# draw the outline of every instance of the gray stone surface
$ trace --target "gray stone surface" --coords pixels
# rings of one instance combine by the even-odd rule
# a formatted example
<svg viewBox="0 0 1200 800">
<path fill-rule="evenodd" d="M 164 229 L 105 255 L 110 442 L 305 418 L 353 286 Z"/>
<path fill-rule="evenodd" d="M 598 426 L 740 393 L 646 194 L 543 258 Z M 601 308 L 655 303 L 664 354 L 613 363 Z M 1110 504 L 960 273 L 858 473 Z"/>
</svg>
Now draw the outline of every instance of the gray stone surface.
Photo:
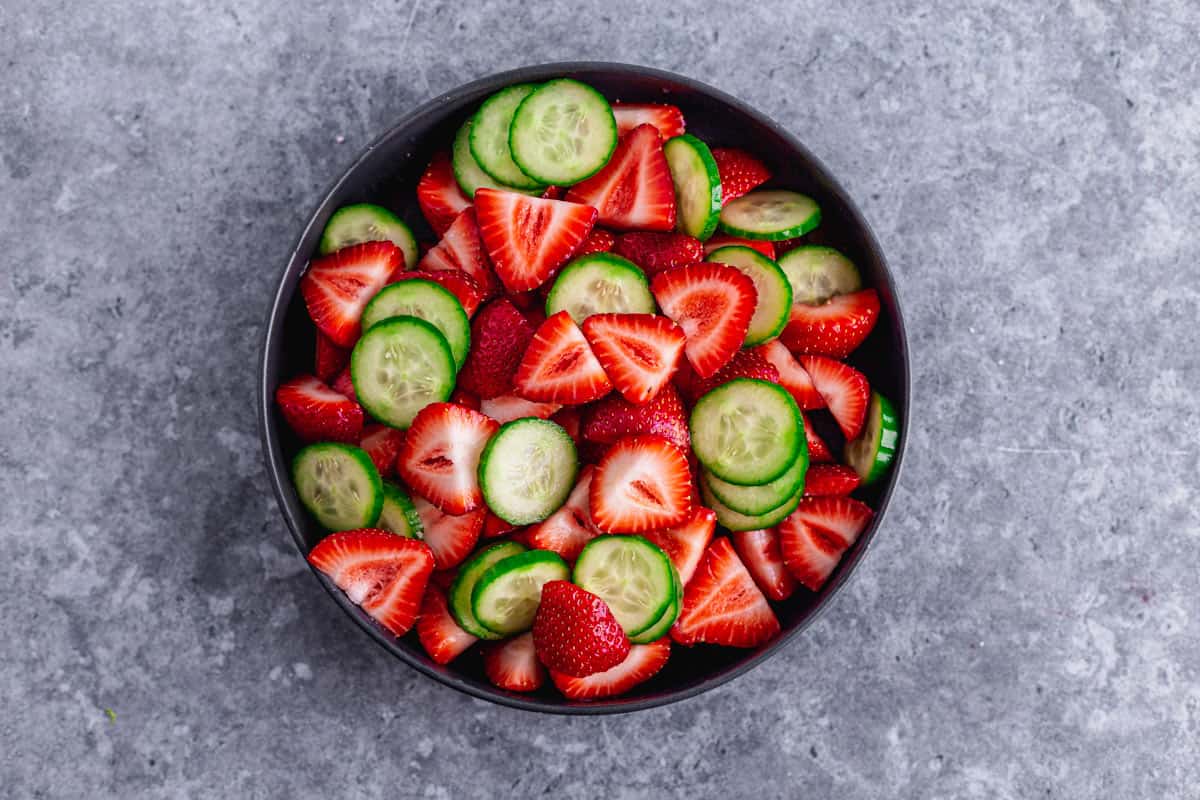
<svg viewBox="0 0 1200 800">
<path fill-rule="evenodd" d="M 572 13 L 516 2 L 243 3 L 0 1 L 0 433 L 0 534 L 6 550 L 0 606 L 0 794 L 11 797 L 612 797 L 1196 798 L 1200 736 L 1200 622 L 1197 605 L 1200 261 L 1200 9 L 1190 0 L 1018 2 L 602 2 Z M 260 465 L 252 395 L 260 325 L 286 250 L 319 192 L 367 141 L 413 104 L 488 72 L 534 61 L 588 57 L 647 63 L 697 76 L 764 108 L 801 136 L 861 201 L 897 271 L 914 354 L 916 409 L 906 472 L 886 526 L 849 590 L 809 634 L 757 671 L 692 702 L 631 716 L 592 720 L 539 717 L 470 700 L 417 675 L 369 643 L 317 587 L 288 539 Z"/>
</svg>

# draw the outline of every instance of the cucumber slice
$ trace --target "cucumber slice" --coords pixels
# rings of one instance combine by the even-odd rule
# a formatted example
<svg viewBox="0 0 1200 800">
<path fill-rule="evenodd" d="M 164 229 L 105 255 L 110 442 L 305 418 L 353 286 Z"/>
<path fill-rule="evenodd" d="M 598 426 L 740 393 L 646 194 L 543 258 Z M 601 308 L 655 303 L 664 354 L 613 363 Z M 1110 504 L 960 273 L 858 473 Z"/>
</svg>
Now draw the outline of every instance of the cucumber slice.
<svg viewBox="0 0 1200 800">
<path fill-rule="evenodd" d="M 305 447 L 295 456 L 292 466 L 293 481 L 300 501 L 323 527 L 331 531 L 348 530 L 373 526 L 379 518 L 384 502 L 383 484 L 377 470 L 369 456 L 360 448 L 338 443 L 317 443 Z"/>
<path fill-rule="evenodd" d="M 419 516 L 411 499 L 405 491 L 395 484 L 383 481 L 383 503 L 381 512 L 375 526 L 407 538 L 423 538 L 423 527 Z"/>
<path fill-rule="evenodd" d="M 385 319 L 401 316 L 415 317 L 431 323 L 444 337 L 449 346 L 457 368 L 461 369 L 470 347 L 470 326 L 468 318 L 462 306 L 455 296 L 444 287 L 432 281 L 423 279 L 410 279 L 386 286 L 367 303 L 362 314 L 361 326 L 364 332 Z"/>
<path fill-rule="evenodd" d="M 454 387 L 456 370 L 455 360 L 444 336 L 429 322 L 410 316 L 385 318 L 363 334 L 351 353 L 351 378 L 358 400 L 372 417 L 392 427 L 407 429 L 418 412 L 430 403 L 447 401 Z"/>
<path fill-rule="evenodd" d="M 510 187 L 542 191 L 545 187 L 522 172 L 513 159 L 509 145 L 509 133 L 513 117 L 519 104 L 538 87 L 532 84 L 519 84 L 502 90 L 488 98 L 480 107 L 472 119 L 469 132 L 469 147 L 475 161 L 492 179 Z"/>
<path fill-rule="evenodd" d="M 452 165 L 456 180 L 463 192 L 471 199 L 478 188 L 492 188 L 529 194 L 540 194 L 543 189 L 528 190 L 506 185 L 494 179 L 479 165 L 471 151 L 470 142 L 472 120 L 468 119 L 460 128 L 455 137 L 452 147 Z"/>
<path fill-rule="evenodd" d="M 778 263 L 791 284 L 794 303 L 813 305 L 823 304 L 833 296 L 859 291 L 862 287 L 861 277 L 855 265 L 841 253 L 830 247 L 814 245 L 804 245 L 789 251 L 778 259 Z"/>
<path fill-rule="evenodd" d="M 677 570 L 672 566 L 672 571 L 674 591 L 674 598 L 657 622 L 644 631 L 630 638 L 631 643 L 638 644 L 644 644 L 656 641 L 667 634 L 679 615 L 683 596 L 683 587 Z"/>
<path fill-rule="evenodd" d="M 664 151 L 674 184 L 678 213 L 676 226 L 678 231 L 701 240 L 707 240 L 715 231 L 721 216 L 722 198 L 719 170 L 710 150 L 704 142 L 689 134 L 684 134 L 668 140 L 664 146 Z"/>
<path fill-rule="evenodd" d="M 561 507 L 574 487 L 578 468 L 578 459 L 574 441 L 562 426 L 548 420 L 526 417 L 503 424 L 484 447 L 479 460 L 479 481 L 485 501 L 491 511 L 505 521 L 515 525 L 527 525 L 544 520 Z"/>
<path fill-rule="evenodd" d="M 731 509 L 722 503 L 713 493 L 703 476 L 700 482 L 701 495 L 704 505 L 713 510 L 720 525 L 732 531 L 757 530 L 776 526 L 789 516 L 798 506 L 802 497 L 802 492 L 798 492 L 778 507 L 760 515 L 745 515 Z"/>
<path fill-rule="evenodd" d="M 480 578 L 495 564 L 506 558 L 526 552 L 526 547 L 514 541 L 504 541 L 487 548 L 477 553 L 459 567 L 459 571 L 449 590 L 448 603 L 452 614 L 463 630 L 481 639 L 498 639 L 502 637 L 483 626 L 476 618 L 472 610 L 472 597 L 473 591 Z"/>
<path fill-rule="evenodd" d="M 758 345 L 777 337 L 788 322 L 793 300 L 792 288 L 788 278 L 778 264 L 752 248 L 740 245 L 719 247 L 706 256 L 706 261 L 732 265 L 752 279 L 757 293 L 757 304 L 744 343 L 746 347 Z"/>
<path fill-rule="evenodd" d="M 800 193 L 784 190 L 758 190 L 730 201 L 720 212 L 720 226 L 724 231 L 733 235 L 751 239 L 777 241 L 798 237 L 816 228 L 821 218 L 820 208 L 813 199 Z"/>
<path fill-rule="evenodd" d="M 702 465 L 719 478 L 736 485 L 760 485 L 773 481 L 783 475 L 801 454 L 805 436 L 800 412 L 792 396 L 780 386 L 763 380 L 739 378 L 724 384 L 703 395 L 693 408 L 689 423 L 694 453 Z"/>
<path fill-rule="evenodd" d="M 562 558 L 552 551 L 534 550 L 504 558 L 489 567 L 479 579 L 472 593 L 472 610 L 475 617 L 485 628 L 502 636 L 509 636 L 531 629 L 540 600 L 542 585 L 553 580 L 568 580 L 570 572 Z"/>
<path fill-rule="evenodd" d="M 334 212 L 325 226 L 319 245 L 319 253 L 327 254 L 352 245 L 375 241 L 390 241 L 400 248 L 404 255 L 405 269 L 413 269 L 418 261 L 419 253 L 415 238 L 409 226 L 390 211 L 378 205 L 363 203 L 343 207 Z"/>
<path fill-rule="evenodd" d="M 643 632 L 657 623 L 675 598 L 675 581 L 670 559 L 662 550 L 643 537 L 634 535 L 601 535 L 588 542 L 580 553 L 572 574 L 573 583 L 605 600 L 627 635 L 633 636 Z"/>
<path fill-rule="evenodd" d="M 846 444 L 845 462 L 859 474 L 863 485 L 869 485 L 879 480 L 886 472 L 894 458 L 899 438 L 899 416 L 889 400 L 877 392 L 873 392 L 865 426 L 859 437 Z"/>
<path fill-rule="evenodd" d="M 547 317 L 565 309 L 576 323 L 581 324 L 589 315 L 603 313 L 654 313 L 656 308 L 645 274 L 632 262 L 611 253 L 596 253 L 582 256 L 570 262 L 559 275 L 547 296 L 545 312 Z"/>
<path fill-rule="evenodd" d="M 803 489 L 809 461 L 806 441 L 801 441 L 801 453 L 783 475 L 768 483 L 756 486 L 743 486 L 729 483 L 710 473 L 707 474 L 707 482 L 714 495 L 725 505 L 736 512 L 751 516 L 763 514 L 778 507 Z"/>
<path fill-rule="evenodd" d="M 544 184 L 566 186 L 579 182 L 599 171 L 609 160 L 617 144 L 617 129 L 612 110 L 607 100 L 592 87 L 572 79 L 557 79 L 544 84 L 526 97 L 517 108 L 510 127 L 509 144 L 513 159 L 523 173 Z"/>
</svg>

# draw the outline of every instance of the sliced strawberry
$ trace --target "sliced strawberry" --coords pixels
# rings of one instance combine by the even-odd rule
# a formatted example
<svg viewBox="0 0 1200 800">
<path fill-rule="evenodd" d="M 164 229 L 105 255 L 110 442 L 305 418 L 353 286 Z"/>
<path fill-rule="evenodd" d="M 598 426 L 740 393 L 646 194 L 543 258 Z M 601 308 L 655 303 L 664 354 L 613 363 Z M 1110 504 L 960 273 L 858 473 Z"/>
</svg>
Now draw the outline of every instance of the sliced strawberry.
<svg viewBox="0 0 1200 800">
<path fill-rule="evenodd" d="M 837 538 L 847 547 L 852 546 L 875 513 L 863 502 L 847 497 L 804 497 L 789 519 L 803 522 L 811 527 L 824 531 Z"/>
<path fill-rule="evenodd" d="M 809 375 L 786 347 L 777 339 L 752 349 L 778 370 L 778 383 L 786 389 L 793 397 L 801 410 L 810 410 L 825 407 L 825 402 L 813 384 Z"/>
<path fill-rule="evenodd" d="M 462 562 L 472 551 L 479 540 L 486 514 L 486 509 L 481 508 L 461 516 L 447 515 L 419 494 L 411 497 L 423 527 L 423 540 L 433 553 L 437 570 L 448 570 Z"/>
<path fill-rule="evenodd" d="M 728 539 L 721 537 L 714 540 L 707 550 L 695 576 L 685 589 L 681 613 L 671 630 L 671 638 L 684 645 L 706 643 L 737 647 L 757 647 L 775 637 L 780 631 L 780 625 L 766 598 L 736 554 Z"/>
<path fill-rule="evenodd" d="M 414 279 L 423 279 L 432 281 L 442 286 L 453 294 L 462 306 L 468 317 L 473 317 L 477 309 L 484 299 L 484 292 L 477 282 L 469 275 L 463 272 L 441 270 L 431 271 L 414 270 L 402 272 L 398 275 L 394 275 L 391 282 Z"/>
<path fill-rule="evenodd" d="M 572 187 L 566 195 L 565 200 L 596 208 L 598 212 L 598 223 L 620 230 L 647 230 L 670 231 L 675 227 L 676 207 L 674 186 L 663 148 L 663 141 L 655 126 L 644 124 L 622 136 L 616 149 L 607 164 L 596 174 Z"/>
<path fill-rule="evenodd" d="M 397 461 L 397 469 L 402 479 L 417 492 L 448 514 L 461 515 L 482 507 L 483 501 L 477 475 L 480 455 L 488 440 L 500 428 L 498 423 L 482 413 L 448 403 L 433 403 L 422 409 L 414 418 Z"/>
<path fill-rule="evenodd" d="M 618 235 L 613 252 L 635 263 L 650 277 L 664 271 L 701 262 L 704 256 L 703 244 L 696 238 L 680 233 L 648 232 L 631 232 Z"/>
<path fill-rule="evenodd" d="M 686 129 L 684 116 L 678 107 L 666 104 L 640 103 L 617 103 L 611 104 L 617 125 L 618 135 L 622 136 L 642 125 L 650 124 L 656 128 L 664 140 L 685 133 Z"/>
<path fill-rule="evenodd" d="M 515 373 L 536 330 L 508 299 L 501 298 L 490 303 L 479 311 L 471 326 L 471 347 L 458 378 L 457 385 L 474 393 L 482 400 L 494 398 L 511 392 Z"/>
<path fill-rule="evenodd" d="M 349 367 L 348 364 L 337 376 L 330 385 L 333 390 L 358 404 Z"/>
<path fill-rule="evenodd" d="M 402 636 L 410 630 L 416 618 L 427 583 L 434 566 L 434 557 L 425 543 L 376 529 L 361 529 L 334 533 L 324 538 L 308 553 L 308 561 L 326 575 L 369 615 L 396 636 Z"/>
<path fill-rule="evenodd" d="M 759 353 L 754 349 L 749 350 L 738 350 L 730 361 L 709 378 L 696 380 L 688 389 L 689 393 L 685 399 L 693 405 L 701 397 L 716 388 L 732 380 L 740 378 L 748 378 L 767 381 L 773 383 L 779 383 L 779 371 Z"/>
<path fill-rule="evenodd" d="M 781 552 L 788 570 L 800 583 L 813 591 L 819 591 L 844 554 L 867 526 L 873 515 L 871 509 L 859 501 L 846 497 L 804 497 L 796 511 L 782 522 L 778 529 Z"/>
<path fill-rule="evenodd" d="M 664 667 L 671 653 L 670 638 L 664 637 L 656 641 L 642 645 L 633 645 L 628 655 L 621 663 L 604 671 L 581 678 L 550 670 L 551 679 L 560 692 L 570 700 L 585 701 L 619 696 L 650 679 Z"/>
<path fill-rule="evenodd" d="M 285 422 L 303 441 L 333 441 L 357 443 L 361 437 L 364 417 L 361 407 L 353 400 L 335 391 L 314 377 L 302 374 L 282 384 L 276 390 L 275 399 Z"/>
<path fill-rule="evenodd" d="M 316 336 L 314 363 L 314 375 L 322 381 L 329 382 L 349 364 L 350 350 L 336 345 L 318 330 Z"/>
<path fill-rule="evenodd" d="M 561 404 L 533 401 L 514 395 L 503 395 L 498 397 L 481 401 L 480 411 L 501 424 L 517 419 L 528 417 L 535 417 L 546 420 L 562 407 Z"/>
<path fill-rule="evenodd" d="M 668 318 L 649 314 L 594 314 L 583 320 L 582 329 L 594 353 L 614 387 L 631 403 L 644 404 L 654 398 L 669 381 L 677 366 L 686 342 L 684 331 Z"/>
<path fill-rule="evenodd" d="M 569 405 L 586 403 L 604 396 L 612 389 L 612 385 L 582 332 L 567 311 L 560 311 L 549 318 L 539 327 L 523 356 L 513 380 L 516 392 L 527 399 Z"/>
<path fill-rule="evenodd" d="M 420 209 L 433 230 L 440 236 L 446 232 L 459 214 L 471 205 L 471 200 L 461 191 L 454 174 L 451 159 L 446 151 L 436 153 L 418 183 L 416 193 Z"/>
<path fill-rule="evenodd" d="M 717 164 L 721 185 L 723 205 L 731 200 L 744 195 L 769 180 L 772 174 L 761 161 L 746 151 L 735 148 L 713 148 L 712 155 Z"/>
<path fill-rule="evenodd" d="M 590 512 L 590 489 L 594 468 L 590 465 L 584 467 L 580 473 L 575 487 L 564 504 L 544 521 L 530 527 L 526 534 L 526 540 L 531 548 L 553 551 L 568 561 L 574 561 L 586 543 L 601 533 L 592 520 Z"/>
<path fill-rule="evenodd" d="M 387 282 L 397 268 L 403 269 L 404 259 L 402 251 L 391 242 L 384 241 L 354 245 L 314 260 L 300 281 L 300 287 L 309 315 L 318 329 L 335 345 L 345 348 L 351 348 L 359 337 L 361 330 L 361 315 L 366 304 Z"/>
<path fill-rule="evenodd" d="M 518 530 L 520 526 L 516 526 L 497 516 L 489 510 L 486 515 L 483 527 L 481 533 L 481 538 L 486 539 L 496 538 L 510 534 Z"/>
<path fill-rule="evenodd" d="M 834 461 L 832 453 L 828 446 L 815 430 L 807 414 L 802 413 L 810 464 L 828 463 Z"/>
<path fill-rule="evenodd" d="M 870 386 L 864 375 L 850 366 L 823 356 L 801 355 L 798 360 L 812 380 L 848 441 L 857 437 L 865 421 L 870 399 Z"/>
<path fill-rule="evenodd" d="M 718 264 L 703 263 L 675 269 L 656 275 L 651 283 L 651 289 L 662 311 L 682 327 L 687 336 L 685 354 L 698 375 L 703 378 L 709 377 L 726 364 L 741 347 L 757 302 L 757 293 L 751 279 L 736 268 Z"/>
<path fill-rule="evenodd" d="M 616 237 L 610 232 L 596 227 L 581 243 L 571 256 L 572 259 L 588 254 L 611 251 L 616 243 Z"/>
<path fill-rule="evenodd" d="M 532 634 L 538 659 L 550 669 L 576 677 L 582 677 L 606 670 L 621 663 L 630 652 L 630 642 L 610 609 L 603 599 L 565 580 L 555 580 L 543 584 L 540 604 L 536 613 Z"/>
<path fill-rule="evenodd" d="M 611 394 L 584 410 L 582 437 L 588 441 L 606 445 L 614 443 L 625 437 L 644 433 L 662 436 L 676 445 L 685 453 L 690 452 L 690 438 L 687 414 L 679 395 L 672 386 L 668 385 L 649 403 L 635 406 L 619 394 Z"/>
<path fill-rule="evenodd" d="M 467 389 L 456 387 L 452 393 L 449 402 L 477 411 L 480 410 L 480 406 L 481 402 L 479 397 Z"/>
<path fill-rule="evenodd" d="M 526 633 L 500 642 L 490 643 L 484 647 L 482 654 L 484 671 L 490 682 L 500 688 L 516 692 L 531 692 L 540 688 L 545 682 L 546 670 L 538 661 L 532 633 Z"/>
<path fill-rule="evenodd" d="M 731 533 L 734 549 L 757 585 L 767 598 L 777 601 L 785 600 L 795 592 L 796 581 L 786 569 L 780 549 L 777 531 L 773 529 L 760 530 L 740 531 Z"/>
<path fill-rule="evenodd" d="M 380 424 L 371 424 L 364 427 L 359 445 L 369 456 L 383 478 L 391 478 L 395 471 L 397 458 L 405 442 L 406 432 Z"/>
<path fill-rule="evenodd" d="M 877 292 L 872 288 L 850 294 L 835 296 L 824 304 L 815 306 L 797 303 L 792 308 L 788 324 L 779 338 L 792 353 L 822 355 L 837 359 L 845 358 L 862 343 L 872 330 L 877 320 L 880 308 Z"/>
<path fill-rule="evenodd" d="M 769 241 L 749 240 L 722 233 L 716 233 L 704 243 L 704 253 L 705 257 L 714 250 L 726 246 L 745 246 L 756 250 L 768 258 L 775 260 L 776 251 L 774 243 Z"/>
<path fill-rule="evenodd" d="M 449 610 L 445 590 L 434 587 L 428 587 L 416 625 L 419 641 L 434 662 L 443 665 L 452 661 L 477 641 L 476 637 L 460 628 Z"/>
<path fill-rule="evenodd" d="M 813 464 L 808 469 L 805 477 L 804 492 L 805 496 L 845 496 L 856 490 L 861 483 L 861 478 L 854 469 L 841 464 Z"/>
<path fill-rule="evenodd" d="M 550 419 L 563 427 L 577 445 L 581 442 L 582 413 L 578 407 L 563 407 L 550 416 Z"/>
<path fill-rule="evenodd" d="M 610 533 L 639 533 L 678 525 L 689 516 L 691 509 L 691 476 L 685 452 L 662 436 L 640 435 L 622 439 L 612 446 L 596 468 L 590 489 L 590 508 L 593 521 L 600 530 Z"/>
<path fill-rule="evenodd" d="M 481 238 L 474 208 L 468 207 L 459 214 L 438 243 L 419 262 L 418 269 L 424 271 L 458 271 L 469 275 L 479 286 L 485 298 L 499 292 L 500 285 L 488 262 Z"/>
<path fill-rule="evenodd" d="M 553 276 L 589 234 L 596 221 L 597 211 L 591 207 L 563 201 L 534 198 L 514 192 L 485 188 L 476 191 L 475 203 L 481 235 L 497 274 L 510 292 L 519 292 L 536 288 Z"/>
<path fill-rule="evenodd" d="M 661 548 L 670 558 L 679 574 L 682 584 L 686 587 L 694 575 L 714 534 L 716 523 L 716 514 L 710 509 L 698 505 L 693 508 L 691 517 L 678 526 L 647 532 L 642 535 Z"/>
</svg>

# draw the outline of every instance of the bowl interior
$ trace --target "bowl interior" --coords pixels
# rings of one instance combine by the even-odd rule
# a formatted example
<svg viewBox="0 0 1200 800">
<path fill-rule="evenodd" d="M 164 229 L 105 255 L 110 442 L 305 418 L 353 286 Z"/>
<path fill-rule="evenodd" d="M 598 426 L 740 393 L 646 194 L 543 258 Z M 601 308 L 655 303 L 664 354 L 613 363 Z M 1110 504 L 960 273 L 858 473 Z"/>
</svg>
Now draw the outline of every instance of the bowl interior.
<svg viewBox="0 0 1200 800">
<path fill-rule="evenodd" d="M 857 564 L 878 527 L 903 454 L 909 394 L 907 350 L 893 286 L 880 249 L 857 210 L 819 162 L 790 135 L 753 110 L 714 89 L 670 73 L 617 64 L 549 64 L 505 73 L 466 85 L 419 108 L 371 146 L 322 200 L 301 236 L 284 273 L 266 334 L 260 403 L 267 464 L 283 513 L 302 552 L 307 553 L 324 535 L 300 505 L 291 484 L 288 465 L 300 445 L 279 417 L 271 399 L 276 385 L 294 374 L 311 371 L 314 333 L 296 286 L 331 213 L 343 205 L 368 201 L 388 207 L 409 223 L 420 241 L 437 241 L 417 207 L 414 190 L 417 180 L 435 150 L 447 147 L 460 123 L 492 92 L 513 83 L 570 75 L 591 84 L 613 101 L 671 103 L 682 108 L 690 131 L 712 146 L 740 146 L 759 156 L 775 175 L 768 186 L 793 189 L 812 195 L 822 207 L 823 223 L 805 239 L 842 250 L 858 265 L 866 284 L 879 290 L 883 312 L 873 333 L 848 361 L 866 374 L 872 385 L 894 401 L 903 425 L 895 466 L 882 482 L 858 494 L 878 513 L 819 594 L 800 589 L 789 601 L 775 606 L 785 633 L 766 646 L 750 651 L 718 647 L 677 648 L 662 673 L 626 697 L 598 703 L 569 704 L 551 688 L 528 696 L 497 690 L 484 677 L 477 647 L 444 668 L 429 661 L 413 634 L 398 640 L 375 624 L 322 575 L 317 574 L 338 603 L 382 646 L 428 675 L 476 696 L 524 708 L 571 713 L 626 711 L 671 702 L 714 687 L 752 666 L 805 627 L 841 586 Z M 813 419 L 825 440 L 840 447 L 843 437 L 823 411 Z"/>
</svg>

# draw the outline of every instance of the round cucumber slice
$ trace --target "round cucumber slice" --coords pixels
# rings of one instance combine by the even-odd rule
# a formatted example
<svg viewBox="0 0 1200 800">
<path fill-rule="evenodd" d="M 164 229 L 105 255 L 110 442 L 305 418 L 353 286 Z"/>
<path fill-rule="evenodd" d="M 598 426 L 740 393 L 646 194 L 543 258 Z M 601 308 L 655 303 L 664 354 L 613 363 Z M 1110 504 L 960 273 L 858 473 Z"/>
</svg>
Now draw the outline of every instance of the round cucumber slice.
<svg viewBox="0 0 1200 800">
<path fill-rule="evenodd" d="M 859 291 L 862 287 L 861 277 L 855 265 L 841 253 L 830 247 L 814 245 L 804 245 L 789 251 L 779 258 L 778 263 L 790 283 L 795 303 L 814 305 L 823 304 L 834 296 Z"/>
<path fill-rule="evenodd" d="M 386 318 L 364 333 L 351 353 L 351 378 L 358 400 L 372 417 L 392 427 L 407 429 L 418 412 L 430 403 L 447 401 L 455 385 L 456 363 L 444 336 L 430 322 L 409 316 Z"/>
<path fill-rule="evenodd" d="M 801 453 L 783 475 L 768 483 L 756 486 L 743 486 L 729 483 L 708 472 L 707 482 L 714 495 L 724 504 L 736 512 L 751 516 L 763 514 L 778 507 L 803 489 L 809 461 L 806 441 L 801 441 Z"/>
<path fill-rule="evenodd" d="M 383 481 L 383 503 L 381 512 L 375 526 L 407 538 L 423 538 L 423 525 L 411 499 L 405 491 L 395 484 Z"/>
<path fill-rule="evenodd" d="M 698 460 L 713 474 L 729 483 L 740 485 L 760 485 L 773 481 L 783 475 L 801 455 L 805 440 L 804 428 L 798 407 L 790 394 L 780 386 L 762 380 L 738 378 L 721 385 L 701 397 L 693 409 L 689 424 L 694 452 Z"/>
<path fill-rule="evenodd" d="M 704 142 L 689 134 L 684 134 L 668 140 L 663 147 L 674 185 L 678 212 L 676 226 L 678 231 L 705 241 L 715 232 L 721 215 L 722 197 L 719 170 L 710 150 Z"/>
<path fill-rule="evenodd" d="M 743 346 L 749 347 L 764 343 L 778 336 L 788 322 L 793 300 L 792 288 L 788 278 L 778 264 L 752 248 L 740 245 L 733 245 L 715 249 L 707 255 L 706 261 L 732 265 L 752 279 L 757 293 L 757 304 L 747 332 Z"/>
<path fill-rule="evenodd" d="M 334 212 L 325 226 L 319 245 L 319 252 L 324 255 L 352 245 L 375 241 L 390 241 L 400 248 L 404 255 L 405 269 L 413 269 L 420 256 L 415 238 L 409 226 L 390 211 L 378 205 L 363 203 L 343 207 Z"/>
<path fill-rule="evenodd" d="M 493 565 L 506 558 L 526 552 L 526 547 L 514 541 L 504 541 L 491 546 L 477 553 L 460 566 L 457 576 L 451 585 L 448 596 L 448 603 L 452 614 L 462 629 L 478 638 L 492 640 L 502 638 L 500 634 L 495 633 L 479 623 L 472 610 L 472 597 L 474 589 L 479 580 Z"/>
<path fill-rule="evenodd" d="M 675 598 L 673 567 L 669 558 L 662 550 L 639 535 L 601 535 L 588 542 L 581 552 L 573 570 L 572 579 L 578 586 L 600 597 L 606 602 L 627 635 L 633 636 L 643 632 L 657 623 Z"/>
<path fill-rule="evenodd" d="M 526 97 L 517 108 L 510 127 L 509 144 L 513 159 L 522 172 L 534 179 L 548 185 L 567 186 L 583 180 L 599 171 L 609 160 L 617 144 L 617 129 L 611 106 L 601 94 L 586 84 L 570 79 L 557 79 L 544 84 Z"/>
<path fill-rule="evenodd" d="M 846 463 L 858 473 L 864 485 L 869 485 L 879 480 L 886 472 L 894 459 L 899 438 L 899 416 L 889 400 L 877 392 L 873 392 L 865 426 L 859 437 L 846 444 L 845 455 Z"/>
<path fill-rule="evenodd" d="M 376 468 L 366 452 L 357 447 L 336 443 L 319 443 L 306 446 L 295 456 L 292 466 L 292 477 L 299 499 L 321 526 L 331 531 L 349 530 L 374 526 L 379 518 L 384 502 L 383 484 Z"/>
<path fill-rule="evenodd" d="M 703 475 L 700 481 L 701 495 L 704 505 L 713 510 L 719 524 L 732 531 L 757 530 L 776 526 L 789 516 L 798 506 L 802 497 L 802 492 L 798 492 L 778 507 L 760 515 L 745 515 L 731 509 L 722 503 L 713 493 Z"/>
<path fill-rule="evenodd" d="M 547 297 L 545 310 L 547 318 L 565 309 L 577 324 L 581 324 L 588 316 L 601 313 L 655 313 L 655 303 L 644 273 L 630 260 L 608 253 L 596 253 L 582 256 L 570 262 L 558 276 Z"/>
<path fill-rule="evenodd" d="M 364 332 L 385 319 L 402 316 L 414 317 L 431 323 L 444 337 L 449 346 L 457 368 L 461 369 L 470 348 L 470 323 L 462 306 L 455 296 L 440 284 L 424 279 L 410 279 L 386 286 L 367 303 L 362 314 L 361 326 Z"/>
<path fill-rule="evenodd" d="M 512 158 L 509 142 L 509 133 L 513 117 L 519 104 L 538 87 L 533 84 L 518 84 L 502 90 L 485 100 L 472 119 L 469 132 L 469 146 L 476 163 L 494 180 L 513 188 L 544 190 L 544 186 L 523 173 Z"/>
<path fill-rule="evenodd" d="M 672 571 L 674 590 L 673 599 L 658 621 L 642 632 L 630 637 L 631 644 L 644 644 L 656 641 L 667 634 L 679 615 L 683 597 L 683 587 L 677 570 L 672 566 Z"/>
<path fill-rule="evenodd" d="M 471 151 L 470 142 L 472 120 L 468 119 L 460 128 L 455 137 L 452 147 L 451 160 L 456 180 L 462 190 L 470 199 L 478 188 L 492 188 L 529 194 L 540 194 L 542 189 L 528 190 L 506 185 L 494 179 L 479 165 Z"/>
<path fill-rule="evenodd" d="M 578 468 L 578 459 L 574 441 L 562 426 L 549 420 L 527 417 L 505 423 L 484 447 L 479 460 L 479 481 L 485 501 L 491 511 L 505 521 L 515 525 L 527 525 L 544 520 L 561 507 L 574 487 Z"/>
<path fill-rule="evenodd" d="M 509 636 L 531 629 L 540 600 L 542 585 L 553 580 L 568 580 L 570 572 L 562 558 L 552 551 L 534 550 L 504 558 L 488 568 L 480 578 L 472 593 L 472 610 L 476 619 L 489 630 L 502 636 Z"/>
<path fill-rule="evenodd" d="M 798 237 L 816 228 L 821 218 L 820 208 L 812 198 L 802 194 L 786 190 L 758 190 L 730 201 L 720 212 L 720 226 L 726 233 L 750 239 L 776 241 Z"/>
</svg>

